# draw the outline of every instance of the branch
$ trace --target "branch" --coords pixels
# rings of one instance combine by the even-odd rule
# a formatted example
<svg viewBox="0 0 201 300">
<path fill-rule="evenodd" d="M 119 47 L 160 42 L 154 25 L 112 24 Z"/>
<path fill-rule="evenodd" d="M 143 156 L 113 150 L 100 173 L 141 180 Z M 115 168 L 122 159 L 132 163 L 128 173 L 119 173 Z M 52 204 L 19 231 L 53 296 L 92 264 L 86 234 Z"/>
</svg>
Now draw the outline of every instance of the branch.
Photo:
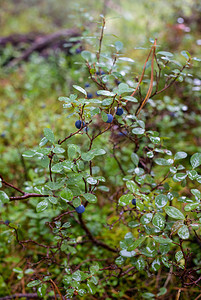
<svg viewBox="0 0 201 300">
<path fill-rule="evenodd" d="M 80 223 L 82 227 L 93 243 L 112 252 L 116 253 L 119 251 L 115 249 L 110 247 L 110 246 L 102 242 L 97 240 L 98 239 L 95 239 L 91 232 L 90 232 L 83 219 L 81 214 L 78 214 L 78 216 Z"/>
<path fill-rule="evenodd" d="M 34 298 L 37 299 L 38 299 L 38 294 L 36 293 L 17 293 L 9 296 L 1 297 L 0 296 L 0 300 L 8 300 L 13 299 L 26 298 L 27 300 L 31 299 L 30 300 Z M 52 296 L 48 296 L 48 299 L 53 299 L 56 297 Z M 65 297 L 61 298 L 64 299 L 64 298 Z M 59 296 L 58 294 L 57 297 Z"/>
<path fill-rule="evenodd" d="M 22 196 L 10 197 L 10 201 L 21 200 L 23 200 L 34 197 L 49 197 L 49 195 L 43 195 L 35 193 L 26 193 Z"/>
<path fill-rule="evenodd" d="M 13 67 L 17 65 L 22 61 L 28 59 L 31 54 L 35 51 L 40 51 L 50 46 L 50 45 L 63 38 L 74 36 L 78 36 L 79 34 L 79 33 L 78 29 L 64 29 L 59 31 L 41 38 L 37 39 L 36 40 L 28 49 L 23 52 L 21 56 L 12 60 L 8 65 L 9 67 Z"/>
</svg>

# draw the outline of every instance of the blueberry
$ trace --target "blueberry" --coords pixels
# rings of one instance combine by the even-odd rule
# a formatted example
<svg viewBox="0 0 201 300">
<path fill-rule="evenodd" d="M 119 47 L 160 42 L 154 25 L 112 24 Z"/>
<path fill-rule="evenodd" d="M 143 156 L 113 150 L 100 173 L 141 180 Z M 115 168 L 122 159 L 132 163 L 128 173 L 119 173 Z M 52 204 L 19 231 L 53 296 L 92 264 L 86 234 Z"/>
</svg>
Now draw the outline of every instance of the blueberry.
<svg viewBox="0 0 201 300">
<path fill-rule="evenodd" d="M 88 93 L 87 96 L 88 100 L 89 99 L 93 98 L 93 94 L 92 93 Z"/>
<path fill-rule="evenodd" d="M 124 113 L 123 108 L 119 107 L 118 106 L 116 113 L 116 115 L 120 116 Z"/>
<path fill-rule="evenodd" d="M 134 199 L 136 198 L 132 199 L 132 203 L 135 207 L 136 205 L 136 199 Z"/>
<path fill-rule="evenodd" d="M 124 138 L 127 134 L 127 131 L 125 129 L 123 132 L 119 132 L 118 135 L 119 136 L 124 136 Z"/>
<path fill-rule="evenodd" d="M 77 120 L 75 123 L 75 127 L 79 129 L 82 127 L 82 123 L 84 128 L 85 124 L 85 123 L 80 120 Z"/>
<path fill-rule="evenodd" d="M 98 70 L 96 73 L 96 75 L 102 75 L 107 74 L 103 71 L 99 72 Z"/>
<path fill-rule="evenodd" d="M 111 123 L 113 120 L 113 116 L 111 114 L 107 114 L 108 119 L 107 119 L 106 123 Z"/>
<path fill-rule="evenodd" d="M 9 225 L 10 221 L 9 220 L 5 220 L 4 224 L 5 222 L 5 225 Z"/>
<path fill-rule="evenodd" d="M 6 135 L 6 133 L 4 132 L 2 133 L 1 133 L 0 137 L 4 138 Z"/>
<path fill-rule="evenodd" d="M 75 208 L 75 209 L 77 213 L 81 214 L 85 211 L 85 207 L 82 205 L 79 206 Z"/>
<path fill-rule="evenodd" d="M 85 88 L 87 88 L 91 86 L 89 85 L 91 84 L 87 83 L 85 84 Z"/>
<path fill-rule="evenodd" d="M 82 53 L 80 52 L 83 51 L 79 48 L 77 48 L 75 52 L 76 52 L 76 54 Z"/>
</svg>

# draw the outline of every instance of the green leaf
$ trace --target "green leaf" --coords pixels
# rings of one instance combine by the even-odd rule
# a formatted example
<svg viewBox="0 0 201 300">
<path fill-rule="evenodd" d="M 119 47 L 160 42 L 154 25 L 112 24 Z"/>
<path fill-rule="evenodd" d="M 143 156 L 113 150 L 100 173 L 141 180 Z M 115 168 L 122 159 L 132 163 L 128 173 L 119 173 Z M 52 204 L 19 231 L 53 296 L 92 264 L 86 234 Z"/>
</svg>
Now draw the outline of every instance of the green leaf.
<svg viewBox="0 0 201 300">
<path fill-rule="evenodd" d="M 23 273 L 23 270 L 21 268 L 17 267 L 15 267 L 14 269 L 13 267 L 13 272 L 19 273 Z"/>
<path fill-rule="evenodd" d="M 141 256 L 137 259 L 136 266 L 137 270 L 140 271 L 144 270 L 145 268 L 145 262 L 142 256 Z"/>
<path fill-rule="evenodd" d="M 103 106 L 110 106 L 112 104 L 113 100 L 112 98 L 107 98 L 109 99 L 104 99 L 101 104 Z"/>
<path fill-rule="evenodd" d="M 183 50 L 182 52 L 181 50 L 181 55 L 185 57 L 187 60 L 191 57 L 189 53 L 189 52 Z"/>
<path fill-rule="evenodd" d="M 45 137 L 43 137 L 40 142 L 39 145 L 41 147 L 45 145 L 48 141 L 49 140 Z"/>
<path fill-rule="evenodd" d="M 189 170 L 191 171 L 188 171 L 188 176 L 191 180 L 195 180 L 198 176 L 198 175 L 197 171 L 193 170 Z"/>
<path fill-rule="evenodd" d="M 183 181 L 187 176 L 187 174 L 185 173 L 178 173 L 174 175 L 173 178 L 174 181 L 177 182 Z"/>
<path fill-rule="evenodd" d="M 91 151 L 84 153 L 81 154 L 81 158 L 85 161 L 91 161 L 94 157 L 95 156 L 93 152 Z"/>
<path fill-rule="evenodd" d="M 128 226 L 131 228 L 135 228 L 141 225 L 140 224 L 138 221 L 132 221 L 128 223 Z"/>
<path fill-rule="evenodd" d="M 27 158 L 33 157 L 36 153 L 36 151 L 34 150 L 29 150 L 25 151 L 22 155 L 24 157 L 29 157 Z"/>
<path fill-rule="evenodd" d="M 159 297 L 166 294 L 167 293 L 167 289 L 165 287 L 161 287 L 159 290 L 159 293 L 156 295 Z"/>
<path fill-rule="evenodd" d="M 63 164 L 62 163 L 59 163 L 55 164 L 53 167 L 52 165 L 52 169 L 51 169 L 53 173 L 61 173 L 63 170 Z"/>
<path fill-rule="evenodd" d="M 178 160 L 183 159 L 187 157 L 187 153 L 185 152 L 177 152 L 174 157 L 174 160 Z"/>
<path fill-rule="evenodd" d="M 136 167 L 138 166 L 139 162 L 139 157 L 136 153 L 132 153 L 131 155 L 131 159 Z"/>
<path fill-rule="evenodd" d="M 153 215 L 152 213 L 148 213 L 146 214 L 145 214 L 141 217 L 140 222 L 144 225 L 149 224 L 151 222 Z"/>
<path fill-rule="evenodd" d="M 160 142 L 160 137 L 152 137 L 154 136 L 150 137 L 151 142 L 154 144 L 159 144 Z"/>
<path fill-rule="evenodd" d="M 126 83 L 125 83 L 120 83 L 118 86 L 118 94 L 120 95 L 124 93 L 130 93 L 134 90 L 130 88 L 129 87 Z"/>
<path fill-rule="evenodd" d="M 155 227 L 161 230 L 164 229 L 165 225 L 165 221 L 164 217 L 160 214 L 156 213 L 153 218 L 152 223 Z"/>
<path fill-rule="evenodd" d="M 72 275 L 72 279 L 79 282 L 85 280 L 88 276 L 88 274 L 86 274 L 83 272 L 79 270 L 75 271 Z"/>
<path fill-rule="evenodd" d="M 155 54 L 157 55 L 159 55 L 171 57 L 174 55 L 172 53 L 164 51 L 160 51 Z"/>
<path fill-rule="evenodd" d="M 62 226 L 62 228 L 67 228 L 71 227 L 71 224 L 69 222 L 65 222 Z"/>
<path fill-rule="evenodd" d="M 178 209 L 172 206 L 167 206 L 166 208 L 165 206 L 165 211 L 167 214 L 169 216 L 174 219 L 180 220 L 184 220 L 185 218 L 185 217 L 182 212 Z"/>
<path fill-rule="evenodd" d="M 144 237 L 141 237 L 135 240 L 134 242 L 129 248 L 133 250 L 137 248 L 143 243 L 146 238 L 146 236 L 142 236 Z"/>
<path fill-rule="evenodd" d="M 99 148 L 91 150 L 92 152 L 93 150 L 94 155 L 97 156 L 103 155 L 107 153 L 106 152 L 104 149 L 97 149 Z"/>
<path fill-rule="evenodd" d="M 67 202 L 71 201 L 73 198 L 73 194 L 71 190 L 67 188 L 65 188 L 65 189 L 61 191 L 60 196 L 62 199 L 63 200 Z"/>
<path fill-rule="evenodd" d="M 44 297 L 46 294 L 47 286 L 44 284 L 42 284 L 42 285 L 38 287 L 37 291 L 37 295 L 40 297 Z"/>
<path fill-rule="evenodd" d="M 90 272 L 92 275 L 96 274 L 99 270 L 99 264 L 97 263 L 91 266 L 90 267 Z"/>
<path fill-rule="evenodd" d="M 116 95 L 115 94 L 114 92 L 111 92 L 107 90 L 98 90 L 97 93 L 99 95 L 112 97 Z"/>
<path fill-rule="evenodd" d="M 171 159 L 167 159 L 167 160 L 163 158 L 156 158 L 155 160 L 156 164 L 163 166 L 167 166 L 172 165 L 174 161 Z"/>
<path fill-rule="evenodd" d="M 90 203 L 96 203 L 97 201 L 97 197 L 94 195 L 90 193 L 85 193 L 87 194 L 83 194 L 83 197 Z"/>
<path fill-rule="evenodd" d="M 128 258 L 133 257 L 137 254 L 136 253 L 135 251 L 129 251 L 125 249 L 124 249 L 120 251 L 120 255 L 123 257 Z"/>
<path fill-rule="evenodd" d="M 138 199 L 136 199 L 136 208 L 141 211 L 144 209 L 144 205 L 142 201 Z"/>
<path fill-rule="evenodd" d="M 196 200 L 200 200 L 201 198 L 201 192 L 197 189 L 191 189 L 191 193 L 196 197 Z"/>
<path fill-rule="evenodd" d="M 94 295 L 95 294 L 97 289 L 96 288 L 96 287 L 93 283 L 88 280 L 87 283 L 87 287 L 89 291 L 90 294 Z"/>
<path fill-rule="evenodd" d="M 76 197 L 73 201 L 73 206 L 76 207 L 80 206 L 81 204 L 81 199 L 78 197 Z"/>
<path fill-rule="evenodd" d="M 86 90 L 81 87 L 76 85 L 73 85 L 73 89 L 74 88 L 86 96 L 87 96 L 87 92 L 85 91 Z"/>
<path fill-rule="evenodd" d="M 55 139 L 54 134 L 50 128 L 45 128 L 44 130 L 44 134 L 47 140 L 51 142 L 51 143 L 55 143 L 54 142 Z"/>
<path fill-rule="evenodd" d="M 63 183 L 62 182 L 58 183 L 60 182 L 56 183 L 58 182 L 48 182 L 45 186 L 45 188 L 52 190 L 56 190 L 60 189 L 63 185 Z"/>
<path fill-rule="evenodd" d="M 126 182 L 126 185 L 129 190 L 133 193 L 137 192 L 138 191 L 138 187 L 136 183 L 133 181 L 130 180 Z"/>
<path fill-rule="evenodd" d="M 135 103 L 139 102 L 138 101 L 137 99 L 131 96 L 126 96 L 122 97 L 122 99 Z"/>
<path fill-rule="evenodd" d="M 157 242 L 161 244 L 168 244 L 173 242 L 171 239 L 165 236 L 153 236 L 153 239 Z"/>
<path fill-rule="evenodd" d="M 143 133 L 144 135 L 145 129 L 138 127 L 133 129 L 132 128 L 132 133 L 138 135 L 142 135 Z"/>
<path fill-rule="evenodd" d="M 27 284 L 27 287 L 33 287 L 38 285 L 42 282 L 39 280 L 35 280 L 30 282 Z"/>
<path fill-rule="evenodd" d="M 157 195 L 155 199 L 155 204 L 157 208 L 161 208 L 165 206 L 166 205 L 168 201 L 168 197 L 166 195 L 160 194 L 162 195 Z"/>
<path fill-rule="evenodd" d="M 60 154 L 64 153 L 65 151 L 66 150 L 61 147 L 62 146 L 56 145 L 54 149 L 53 150 L 52 149 L 53 153 Z"/>
<path fill-rule="evenodd" d="M 75 154 L 80 153 L 80 150 L 78 146 L 74 144 L 69 144 L 68 147 L 68 156 L 71 161 L 72 159 L 76 158 L 77 155 Z"/>
<path fill-rule="evenodd" d="M 178 229 L 178 234 L 180 238 L 184 239 L 188 239 L 190 235 L 189 232 L 188 227 L 186 225 L 182 225 L 184 226 L 180 227 L 179 231 Z"/>
<path fill-rule="evenodd" d="M 200 204 L 199 202 L 194 202 L 196 203 L 191 203 L 187 204 L 184 208 L 185 211 L 191 211 L 198 208 Z"/>
<path fill-rule="evenodd" d="M 149 158 L 153 158 L 154 157 L 154 153 L 152 151 L 148 151 L 150 152 L 147 152 L 147 157 Z"/>
<path fill-rule="evenodd" d="M 182 251 L 178 251 L 177 253 L 176 251 L 175 257 L 177 262 L 178 262 L 183 258 L 183 254 Z"/>
<path fill-rule="evenodd" d="M 84 51 L 81 52 L 81 56 L 84 57 L 82 58 L 88 61 L 92 59 L 92 53 L 89 51 L 84 50 Z"/>
<path fill-rule="evenodd" d="M 172 226 L 171 231 L 171 235 L 175 234 L 176 232 L 177 234 L 178 229 L 183 226 L 183 220 L 181 221 L 176 221 Z"/>
<path fill-rule="evenodd" d="M 194 169 L 201 165 L 201 153 L 196 153 L 192 155 L 190 159 L 190 162 L 193 169 Z"/>
<path fill-rule="evenodd" d="M 10 200 L 8 196 L 4 191 L 0 191 L 0 204 L 3 203 L 8 203 Z"/>
<path fill-rule="evenodd" d="M 34 273 L 34 269 L 28 268 L 30 269 L 26 269 L 24 273 L 27 274 L 33 274 Z"/>
<path fill-rule="evenodd" d="M 164 265 L 168 268 L 170 268 L 171 265 L 173 265 L 168 262 L 168 258 L 164 256 L 161 258 L 161 259 Z"/>
<path fill-rule="evenodd" d="M 86 179 L 87 183 L 88 183 L 92 185 L 93 185 L 97 184 L 98 180 L 92 177 L 89 177 Z"/>
<path fill-rule="evenodd" d="M 115 47 L 118 53 L 120 50 L 122 50 L 123 46 L 123 43 L 120 41 L 116 41 L 115 43 Z"/>
<path fill-rule="evenodd" d="M 133 195 L 131 194 L 125 194 L 127 195 L 123 195 L 119 198 L 119 202 L 118 200 L 120 206 L 124 206 L 129 205 L 129 204 L 132 200 L 133 199 Z"/>
<path fill-rule="evenodd" d="M 48 206 L 48 202 L 46 199 L 42 201 L 37 204 L 36 209 L 37 213 L 39 213 L 45 210 Z"/>
<path fill-rule="evenodd" d="M 97 282 L 99 282 L 97 277 L 96 276 L 92 276 L 89 280 L 91 282 L 96 285 L 99 283 Z"/>
<path fill-rule="evenodd" d="M 125 261 L 125 260 L 126 259 L 121 256 L 120 256 L 116 258 L 115 263 L 118 265 L 123 265 Z"/>
<path fill-rule="evenodd" d="M 134 60 L 128 57 L 120 57 L 117 59 L 121 61 L 132 62 L 133 64 Z"/>
<path fill-rule="evenodd" d="M 160 260 L 161 259 L 157 258 L 152 262 L 151 268 L 152 266 L 152 268 L 155 272 L 159 270 L 160 268 L 161 262 L 160 264 Z"/>
</svg>

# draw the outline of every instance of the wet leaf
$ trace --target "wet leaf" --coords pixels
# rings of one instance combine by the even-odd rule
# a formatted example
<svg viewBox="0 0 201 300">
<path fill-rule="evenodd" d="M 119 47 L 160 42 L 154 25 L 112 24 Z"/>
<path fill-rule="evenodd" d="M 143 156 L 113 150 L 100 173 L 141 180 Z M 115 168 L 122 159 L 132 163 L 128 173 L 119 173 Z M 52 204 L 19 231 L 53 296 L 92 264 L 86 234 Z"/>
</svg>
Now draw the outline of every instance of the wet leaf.
<svg viewBox="0 0 201 300">
<path fill-rule="evenodd" d="M 190 235 L 189 232 L 188 227 L 185 225 L 183 225 L 183 226 L 179 228 L 178 233 L 179 237 L 183 239 L 188 239 Z"/>
<path fill-rule="evenodd" d="M 166 208 L 165 206 L 165 211 L 167 214 L 169 216 L 174 219 L 183 220 L 185 219 L 185 217 L 182 212 L 178 209 L 172 206 L 167 206 Z"/>
</svg>

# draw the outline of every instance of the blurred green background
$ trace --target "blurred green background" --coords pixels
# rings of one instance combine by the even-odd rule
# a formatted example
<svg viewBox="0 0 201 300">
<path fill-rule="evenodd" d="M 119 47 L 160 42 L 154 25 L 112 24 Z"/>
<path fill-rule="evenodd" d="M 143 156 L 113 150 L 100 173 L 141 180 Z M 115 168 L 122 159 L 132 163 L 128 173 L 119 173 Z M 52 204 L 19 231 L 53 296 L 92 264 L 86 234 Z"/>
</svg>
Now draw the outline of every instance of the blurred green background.
<svg viewBox="0 0 201 300">
<path fill-rule="evenodd" d="M 140 76 L 148 52 L 147 48 L 150 44 L 150 39 L 158 38 L 158 50 L 174 52 L 174 58 L 182 63 L 181 51 L 186 50 L 195 58 L 189 71 L 189 76 L 185 77 L 168 91 L 158 96 L 150 102 L 149 110 L 143 117 L 146 121 L 147 128 L 160 131 L 161 136 L 167 137 L 167 144 L 174 152 L 184 150 L 190 154 L 201 150 L 201 105 L 200 101 L 201 91 L 201 70 L 200 66 L 201 52 L 201 2 L 197 0 L 141 1 L 133 0 L 111 0 L 105 1 L 73 0 L 0 0 L 0 7 L 0 143 L 0 173 L 9 181 L 21 187 L 26 180 L 31 180 L 34 176 L 31 163 L 25 160 L 22 155 L 25 150 L 37 146 L 43 135 L 43 129 L 48 126 L 53 130 L 57 138 L 63 138 L 73 130 L 75 119 L 70 117 L 57 99 L 61 96 L 68 96 L 72 91 L 72 84 L 83 86 L 88 83 L 89 79 L 80 54 L 82 49 L 97 49 L 101 23 L 100 15 L 104 14 L 106 18 L 106 27 L 103 45 L 103 51 L 107 50 L 111 44 L 118 40 L 124 43 L 124 56 L 132 58 L 136 63 L 130 65 L 125 63 L 125 80 L 133 81 L 136 76 Z M 13 67 L 9 64 L 30 47 L 30 43 L 22 42 L 17 46 L 10 43 L 1 46 L 2 38 L 20 34 L 39 37 L 57 32 L 63 29 L 74 29 L 78 29 L 79 35 L 65 40 L 64 48 L 56 47 L 49 47 L 43 52 L 33 52 L 29 57 Z M 31 211 L 24 215 L 26 204 L 21 203 L 8 209 L 4 214 L 13 221 L 19 222 L 23 225 L 30 221 L 29 234 L 35 235 L 34 226 L 47 241 L 50 233 L 36 216 L 35 220 Z M 99 234 L 101 230 L 97 224 L 103 225 L 106 221 L 99 212 L 87 216 L 90 229 Z M 11 242 L 11 250 L 2 247 L 0 251 L 2 257 L 6 256 L 4 263 L 9 263 L 10 254 L 15 255 L 14 241 Z M 105 168 L 112 182 L 112 174 L 115 164 L 109 157 Z M 94 95 L 97 89 L 93 84 L 88 87 L 88 92 Z M 110 207 L 102 205 L 104 215 L 110 215 Z M 5 234 L 3 238 L 4 245 L 11 239 Z M 122 230 L 118 228 L 115 233 L 123 236 Z M 128 151 L 125 145 L 123 153 Z M 17 264 L 20 259 L 15 257 Z M 11 276 L 8 271 L 7 279 Z M 102 235 L 106 234 L 103 229 Z"/>
</svg>

